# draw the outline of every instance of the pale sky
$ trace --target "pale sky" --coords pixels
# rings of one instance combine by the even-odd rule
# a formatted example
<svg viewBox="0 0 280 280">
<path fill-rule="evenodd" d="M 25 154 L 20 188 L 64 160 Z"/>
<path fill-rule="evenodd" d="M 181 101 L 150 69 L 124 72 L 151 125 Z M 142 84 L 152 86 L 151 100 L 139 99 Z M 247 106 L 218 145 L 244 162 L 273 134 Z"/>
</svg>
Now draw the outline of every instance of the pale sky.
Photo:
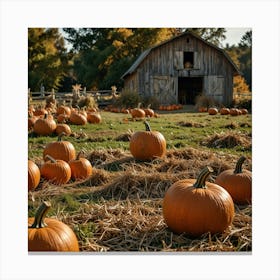
<svg viewBox="0 0 280 280">
<path fill-rule="evenodd" d="M 223 41 L 222 42 L 223 46 L 225 46 L 227 42 L 230 46 L 234 44 L 237 45 L 240 41 L 241 38 L 246 32 L 251 30 L 251 28 L 226 28 L 227 32 L 225 34 L 227 38 Z"/>
</svg>

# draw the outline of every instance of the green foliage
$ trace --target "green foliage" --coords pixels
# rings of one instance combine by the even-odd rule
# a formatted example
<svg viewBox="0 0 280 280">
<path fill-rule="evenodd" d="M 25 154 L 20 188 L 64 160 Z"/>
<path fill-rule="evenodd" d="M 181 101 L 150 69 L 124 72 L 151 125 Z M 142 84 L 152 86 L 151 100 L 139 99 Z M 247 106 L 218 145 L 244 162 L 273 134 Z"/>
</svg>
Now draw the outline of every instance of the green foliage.
<svg viewBox="0 0 280 280">
<path fill-rule="evenodd" d="M 252 31 L 247 31 L 242 37 L 238 46 L 232 45 L 234 46 L 228 46 L 224 49 L 229 55 L 233 61 L 237 66 L 241 72 L 244 78 L 246 83 L 249 87 L 250 92 L 252 89 L 252 37 Z"/>
<path fill-rule="evenodd" d="M 204 95 L 200 95 L 198 96 L 197 96 L 195 100 L 195 104 L 196 108 L 205 107 L 205 108 L 209 108 L 213 106 L 218 106 L 218 108 L 221 104 L 218 102 L 212 97 Z"/>
<path fill-rule="evenodd" d="M 148 107 L 146 106 L 151 105 L 151 108 L 154 109 L 158 109 L 160 105 L 160 102 L 157 97 L 153 96 L 147 96 L 149 97 L 145 97 L 141 98 L 141 102 L 143 106 L 144 107 Z"/>
<path fill-rule="evenodd" d="M 139 95 L 137 92 L 133 92 L 128 90 L 123 90 L 116 101 L 115 105 L 121 108 L 132 108 L 137 107 L 138 103 L 142 101 L 141 100 Z"/>
<path fill-rule="evenodd" d="M 68 60 L 69 58 L 66 52 L 64 45 L 64 40 L 57 28 L 29 28 L 28 31 L 28 87 L 33 91 L 40 91 L 41 84 L 46 88 L 44 89 L 50 91 L 53 87 L 56 91 L 60 85 L 65 73 L 67 70 Z"/>
</svg>

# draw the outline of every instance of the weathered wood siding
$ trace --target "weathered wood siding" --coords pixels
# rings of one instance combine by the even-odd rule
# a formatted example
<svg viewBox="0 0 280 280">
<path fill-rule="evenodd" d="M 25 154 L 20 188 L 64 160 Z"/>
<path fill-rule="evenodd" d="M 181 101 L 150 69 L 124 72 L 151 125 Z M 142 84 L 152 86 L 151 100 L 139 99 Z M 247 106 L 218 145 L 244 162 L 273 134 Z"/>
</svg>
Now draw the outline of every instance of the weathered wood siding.
<svg viewBox="0 0 280 280">
<path fill-rule="evenodd" d="M 203 94 L 214 97 L 218 101 L 224 104 L 228 104 L 232 101 L 233 89 L 233 81 L 234 67 L 225 56 L 222 52 L 195 37 L 188 35 L 179 37 L 155 48 L 151 49 L 150 53 L 143 60 L 132 75 L 127 76 L 125 80 L 125 87 L 135 91 L 144 96 L 154 95 L 159 99 L 161 103 L 174 103 L 178 102 L 178 77 L 203 77 Z M 184 52 L 193 52 L 193 68 L 184 68 Z"/>
</svg>

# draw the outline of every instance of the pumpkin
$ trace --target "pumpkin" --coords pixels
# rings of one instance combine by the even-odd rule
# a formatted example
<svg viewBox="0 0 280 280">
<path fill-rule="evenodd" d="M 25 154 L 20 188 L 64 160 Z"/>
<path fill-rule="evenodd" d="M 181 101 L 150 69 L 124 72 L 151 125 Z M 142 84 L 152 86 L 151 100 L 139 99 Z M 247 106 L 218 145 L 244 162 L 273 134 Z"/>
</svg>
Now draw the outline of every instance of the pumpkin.
<svg viewBox="0 0 280 280">
<path fill-rule="evenodd" d="M 207 107 L 199 107 L 198 110 L 199 112 L 204 113 L 202 112 L 207 112 L 208 111 Z"/>
<path fill-rule="evenodd" d="M 44 163 L 41 168 L 41 176 L 45 179 L 53 183 L 58 185 L 65 184 L 70 180 L 71 176 L 71 169 L 68 163 L 62 160 L 56 160 L 50 156 L 46 154 L 46 160 L 50 160 Z"/>
<path fill-rule="evenodd" d="M 71 110 L 69 106 L 63 105 L 61 105 L 57 108 L 56 113 L 58 115 L 63 114 L 69 116 L 70 116 L 71 112 Z"/>
<path fill-rule="evenodd" d="M 166 153 L 166 141 L 164 137 L 160 132 L 156 131 L 151 131 L 150 124 L 146 121 L 144 122 L 146 129 L 146 131 L 138 131 L 132 134 L 130 141 L 130 151 L 134 158 L 141 160 L 149 160 L 158 157 L 163 157 Z"/>
<path fill-rule="evenodd" d="M 61 135 L 63 131 L 65 134 L 66 135 L 70 135 L 72 132 L 70 126 L 66 124 L 57 124 L 56 131 L 55 129 L 56 134 Z"/>
<path fill-rule="evenodd" d="M 71 169 L 71 177 L 73 180 L 84 179 L 85 179 L 91 176 L 93 172 L 92 166 L 90 162 L 90 161 L 85 158 L 80 157 L 83 152 L 79 152 L 76 159 L 69 162 L 69 165 Z"/>
<path fill-rule="evenodd" d="M 50 135 L 55 131 L 56 127 L 56 123 L 51 115 L 46 114 L 45 113 L 44 118 L 38 118 L 34 124 L 33 129 L 34 132 L 38 135 L 45 136 Z"/>
<path fill-rule="evenodd" d="M 65 114 L 59 114 L 57 117 L 57 122 L 60 123 L 64 123 L 68 122 L 69 118 L 69 116 Z"/>
<path fill-rule="evenodd" d="M 48 112 L 45 108 L 39 107 L 40 108 L 36 108 L 33 113 L 34 116 L 45 116 L 43 115 L 48 114 Z"/>
<path fill-rule="evenodd" d="M 238 116 L 240 114 L 238 109 L 236 108 L 231 108 L 229 114 L 232 116 Z"/>
<path fill-rule="evenodd" d="M 147 117 L 153 117 L 155 113 L 154 114 L 154 110 L 150 108 L 151 106 L 151 104 L 149 104 L 147 108 L 144 109 L 145 115 Z"/>
<path fill-rule="evenodd" d="M 230 110 L 231 109 L 227 108 L 224 107 L 220 109 L 220 114 L 223 115 L 228 115 L 230 111 Z"/>
<path fill-rule="evenodd" d="M 37 116 L 34 116 L 32 112 L 29 112 L 28 115 L 28 131 L 32 129 L 35 123 L 38 118 Z"/>
<path fill-rule="evenodd" d="M 95 113 L 93 112 L 89 112 L 87 115 L 87 120 L 88 122 L 93 124 L 98 123 L 100 123 L 102 119 L 100 114 L 96 112 Z"/>
<path fill-rule="evenodd" d="M 212 107 L 208 109 L 209 116 L 210 115 L 214 115 L 218 114 L 218 109 L 214 107 Z"/>
<path fill-rule="evenodd" d="M 186 179 L 177 181 L 169 188 L 165 194 L 163 202 L 163 214 L 165 222 L 172 231 L 179 234 L 182 233 L 186 233 L 192 236 L 197 236 L 209 232 L 214 234 L 222 232 L 232 223 L 234 216 L 234 203 L 229 193 L 219 185 L 212 183 L 206 181 L 207 177 L 214 171 L 211 167 L 204 167 L 196 179 Z"/>
<path fill-rule="evenodd" d="M 136 108 L 131 109 L 130 113 L 131 113 L 132 118 L 144 118 L 146 115 L 144 110 L 140 108 L 141 104 L 142 103 L 138 103 L 138 107 Z"/>
<path fill-rule="evenodd" d="M 35 216 L 28 218 L 28 251 L 51 251 L 74 252 L 79 252 L 79 246 L 77 238 L 74 232 L 69 226 L 62 222 L 56 219 L 52 218 L 47 218 L 45 217 L 51 206 L 50 202 L 43 202 L 37 210 Z"/>
<path fill-rule="evenodd" d="M 241 109 L 240 110 L 242 115 L 247 115 L 248 114 L 248 110 L 244 108 L 243 108 Z"/>
<path fill-rule="evenodd" d="M 220 185 L 228 191 L 232 197 L 234 202 L 237 204 L 250 204 L 252 197 L 252 172 L 245 169 L 242 169 L 242 165 L 246 159 L 244 156 L 241 156 L 237 162 L 235 169 L 229 169 L 222 172 L 216 177 L 215 183 Z"/>
<path fill-rule="evenodd" d="M 67 141 L 62 141 L 62 137 L 67 134 L 63 132 L 59 135 L 58 136 L 58 140 L 54 142 L 51 142 L 47 144 L 43 151 L 43 157 L 45 161 L 46 159 L 46 155 L 48 155 L 56 159 L 64 160 L 64 161 L 68 162 L 71 160 L 76 158 L 76 152 L 75 148 L 71 142 Z"/>
<path fill-rule="evenodd" d="M 39 167 L 31 160 L 28 160 L 28 191 L 32 191 L 33 190 L 39 185 L 40 179 L 41 176 Z"/>
<path fill-rule="evenodd" d="M 85 125 L 87 122 L 87 117 L 83 114 L 79 112 L 73 111 L 73 109 L 70 115 L 70 118 L 69 119 L 72 124 L 79 125 Z"/>
</svg>

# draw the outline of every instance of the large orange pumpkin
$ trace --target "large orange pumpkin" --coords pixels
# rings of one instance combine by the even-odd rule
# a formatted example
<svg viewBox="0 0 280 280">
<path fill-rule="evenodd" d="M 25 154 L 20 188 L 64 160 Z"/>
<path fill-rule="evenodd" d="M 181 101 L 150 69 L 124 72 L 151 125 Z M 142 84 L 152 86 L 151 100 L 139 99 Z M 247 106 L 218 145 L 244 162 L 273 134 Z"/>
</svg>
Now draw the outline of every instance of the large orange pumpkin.
<svg viewBox="0 0 280 280">
<path fill-rule="evenodd" d="M 163 157 L 166 153 L 166 141 L 164 137 L 160 132 L 156 131 L 151 131 L 151 129 L 149 123 L 145 121 L 144 123 L 146 128 L 146 131 L 138 131 L 132 134 L 130 141 L 130 151 L 134 158 L 135 158 L 139 160 L 149 160 L 158 157 Z"/>
<path fill-rule="evenodd" d="M 28 191 L 32 191 L 33 190 L 39 185 L 40 179 L 41 176 L 39 167 L 31 160 L 28 160 Z"/>
<path fill-rule="evenodd" d="M 79 125 L 85 125 L 87 122 L 87 117 L 83 114 L 79 112 L 73 111 L 72 111 L 70 115 L 70 118 L 69 119 L 72 124 Z"/>
<path fill-rule="evenodd" d="M 228 191 L 232 197 L 234 202 L 237 204 L 250 204 L 252 199 L 252 172 L 245 169 L 242 169 L 242 165 L 246 159 L 244 156 L 241 156 L 237 162 L 235 169 L 229 169 L 222 172 L 216 177 L 215 183 L 220 185 Z"/>
<path fill-rule="evenodd" d="M 102 119 L 100 113 L 96 112 L 89 112 L 87 115 L 87 121 L 92 124 L 99 123 L 100 123 Z"/>
<path fill-rule="evenodd" d="M 82 152 L 79 152 L 76 159 L 69 162 L 69 165 L 71 169 L 71 178 L 74 180 L 85 179 L 91 176 L 93 172 L 92 166 L 90 162 L 90 161 L 85 158 L 81 157 Z"/>
<path fill-rule="evenodd" d="M 65 133 L 65 135 L 70 135 L 72 133 L 71 129 L 69 125 L 64 123 L 65 124 L 59 123 L 59 125 L 58 123 L 55 131 L 57 135 L 62 135 L 60 134 Z"/>
<path fill-rule="evenodd" d="M 56 123 L 51 115 L 46 114 L 45 113 L 44 118 L 38 118 L 35 122 L 33 127 L 33 131 L 38 135 L 45 136 L 52 134 L 55 131 L 56 127 Z"/>
<path fill-rule="evenodd" d="M 232 223 L 234 215 L 234 203 L 229 193 L 219 185 L 212 183 L 206 181 L 207 177 L 214 171 L 211 167 L 205 167 L 198 176 L 197 180 L 193 179 L 186 179 L 175 182 L 167 191 L 164 197 L 163 204 L 163 215 L 166 223 L 170 229 L 176 233 L 187 233 L 193 236 L 198 236 L 207 232 L 216 233 L 222 232 Z"/>
<path fill-rule="evenodd" d="M 74 232 L 69 226 L 62 222 L 56 219 L 50 218 L 45 218 L 45 217 L 51 206 L 49 202 L 43 202 L 37 211 L 34 218 L 32 217 L 28 218 L 28 251 L 50 251 L 73 252 L 79 252 L 79 246 L 77 238 Z"/>
<path fill-rule="evenodd" d="M 71 142 L 67 141 L 62 141 L 62 136 L 66 135 L 65 134 L 63 131 L 58 137 L 58 139 L 57 141 L 48 143 L 44 149 L 43 153 L 43 157 L 45 161 L 46 159 L 46 155 L 48 155 L 54 158 L 54 159 L 58 159 L 63 160 L 67 162 L 76 158 L 76 152 L 75 148 Z"/>
<path fill-rule="evenodd" d="M 59 185 L 65 184 L 70 180 L 71 176 L 71 169 L 68 163 L 62 160 L 56 160 L 50 156 L 46 154 L 46 159 L 47 161 L 42 165 L 41 170 L 41 176 L 45 179 L 49 181 L 54 184 Z"/>
<path fill-rule="evenodd" d="M 154 115 L 155 114 L 153 109 L 151 109 L 151 104 L 149 104 L 144 110 L 146 117 L 153 117 Z"/>
<path fill-rule="evenodd" d="M 142 103 L 139 103 L 137 108 L 135 108 L 131 109 L 130 113 L 131 113 L 132 118 L 145 118 L 146 115 L 144 110 L 140 108 L 141 104 Z"/>
</svg>

